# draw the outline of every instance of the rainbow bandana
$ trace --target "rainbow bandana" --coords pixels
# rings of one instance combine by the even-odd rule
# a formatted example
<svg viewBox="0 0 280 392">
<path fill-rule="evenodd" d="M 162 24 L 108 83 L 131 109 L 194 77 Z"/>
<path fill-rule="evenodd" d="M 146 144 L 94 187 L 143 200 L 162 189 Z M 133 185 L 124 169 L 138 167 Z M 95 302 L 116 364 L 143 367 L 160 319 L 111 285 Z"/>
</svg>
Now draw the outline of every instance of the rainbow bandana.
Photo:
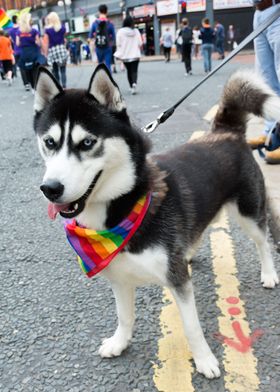
<svg viewBox="0 0 280 392">
<path fill-rule="evenodd" d="M 151 195 L 150 193 L 140 198 L 133 208 L 129 216 L 118 225 L 111 229 L 99 231 L 89 229 L 78 226 L 76 221 L 74 220 L 70 223 L 66 221 L 64 226 L 69 243 L 78 255 L 78 261 L 82 269 L 87 276 L 90 277 L 94 276 L 107 266 L 113 259 L 125 246 L 141 224 L 145 216 L 151 201 Z"/>
</svg>

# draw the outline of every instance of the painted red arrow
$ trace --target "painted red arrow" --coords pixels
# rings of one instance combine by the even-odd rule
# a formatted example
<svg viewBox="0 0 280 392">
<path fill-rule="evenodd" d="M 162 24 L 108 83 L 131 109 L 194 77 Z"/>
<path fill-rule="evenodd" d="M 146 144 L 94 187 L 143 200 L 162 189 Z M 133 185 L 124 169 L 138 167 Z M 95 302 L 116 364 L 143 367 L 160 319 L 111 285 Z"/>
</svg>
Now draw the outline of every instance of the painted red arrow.
<svg viewBox="0 0 280 392">
<path fill-rule="evenodd" d="M 236 341 L 221 334 L 216 334 L 215 336 L 218 340 L 242 353 L 245 353 L 249 351 L 255 341 L 259 338 L 264 334 L 264 330 L 258 329 L 253 332 L 251 336 L 247 337 L 244 334 L 238 321 L 233 321 L 232 323 L 232 327 L 234 331 L 236 337 L 238 341 Z"/>
</svg>

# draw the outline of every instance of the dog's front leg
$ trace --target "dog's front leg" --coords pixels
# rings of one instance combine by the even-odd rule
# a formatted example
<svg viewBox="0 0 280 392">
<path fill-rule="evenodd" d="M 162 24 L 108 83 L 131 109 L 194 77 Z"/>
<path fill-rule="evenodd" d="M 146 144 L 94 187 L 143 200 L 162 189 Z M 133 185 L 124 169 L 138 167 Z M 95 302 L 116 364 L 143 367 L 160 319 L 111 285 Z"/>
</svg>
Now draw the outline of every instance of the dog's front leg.
<svg viewBox="0 0 280 392">
<path fill-rule="evenodd" d="M 123 282 L 115 283 L 115 281 L 112 285 L 112 287 L 116 301 L 117 312 L 118 318 L 118 326 L 113 336 L 104 340 L 99 350 L 99 354 L 103 357 L 108 357 L 119 356 L 125 348 L 126 349 L 132 337 L 132 334 L 135 317 L 134 307 L 135 293 L 135 287 L 130 286 Z"/>
<path fill-rule="evenodd" d="M 192 283 L 191 283 L 190 279 L 184 286 L 179 289 L 170 288 L 179 308 L 183 323 L 185 332 L 193 357 L 198 372 L 201 373 L 208 378 L 214 378 L 220 376 L 219 364 L 216 358 L 213 354 L 206 341 L 202 330 L 200 324 L 197 313 Z"/>
</svg>

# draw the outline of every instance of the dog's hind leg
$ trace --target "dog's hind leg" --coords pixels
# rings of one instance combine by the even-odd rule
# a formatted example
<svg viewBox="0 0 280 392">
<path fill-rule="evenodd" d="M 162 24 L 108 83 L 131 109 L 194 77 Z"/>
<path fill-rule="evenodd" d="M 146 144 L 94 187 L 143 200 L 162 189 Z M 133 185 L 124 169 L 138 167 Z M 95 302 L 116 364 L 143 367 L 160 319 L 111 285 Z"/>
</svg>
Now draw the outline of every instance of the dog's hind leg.
<svg viewBox="0 0 280 392">
<path fill-rule="evenodd" d="M 261 264 L 261 280 L 263 287 L 268 288 L 273 288 L 279 283 L 279 279 L 275 268 L 273 259 L 267 237 L 267 226 L 265 208 L 260 211 L 257 218 L 253 217 L 245 216 L 235 204 L 231 204 L 228 207 L 229 213 L 235 217 L 237 221 L 248 236 L 254 240 L 256 244 L 260 256 Z"/>
<path fill-rule="evenodd" d="M 220 376 L 219 363 L 209 347 L 207 343 L 200 325 L 196 307 L 192 283 L 189 279 L 182 288 L 170 288 L 171 291 L 175 299 L 179 309 L 183 323 L 184 329 L 192 354 L 198 372 L 203 374 L 206 377 L 211 379 Z"/>
<path fill-rule="evenodd" d="M 127 347 L 132 337 L 133 328 L 135 317 L 134 307 L 135 295 L 135 287 L 130 286 L 123 282 L 116 283 L 112 283 L 112 287 L 116 301 L 117 312 L 118 318 L 118 326 L 113 336 L 104 340 L 99 350 L 100 357 L 108 357 L 119 356 Z"/>
</svg>

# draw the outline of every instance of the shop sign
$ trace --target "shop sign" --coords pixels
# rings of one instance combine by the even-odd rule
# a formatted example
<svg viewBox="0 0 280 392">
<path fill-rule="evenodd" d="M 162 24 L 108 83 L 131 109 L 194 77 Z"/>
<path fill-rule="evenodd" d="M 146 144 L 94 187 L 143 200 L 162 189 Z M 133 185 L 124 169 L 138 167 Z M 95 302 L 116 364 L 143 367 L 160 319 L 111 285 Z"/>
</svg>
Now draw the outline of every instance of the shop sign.
<svg viewBox="0 0 280 392">
<path fill-rule="evenodd" d="M 178 0 L 164 0 L 162 1 L 158 1 L 157 4 L 157 15 L 159 16 L 168 15 L 177 14 L 178 10 Z"/>
<path fill-rule="evenodd" d="M 135 18 L 139 18 L 144 17 L 151 16 L 155 14 L 155 5 L 151 5 L 147 4 L 148 5 L 138 6 L 140 7 L 135 7 L 133 11 L 133 17 Z"/>
<path fill-rule="evenodd" d="M 206 1 L 204 0 L 188 0 L 187 3 L 187 12 L 188 12 L 204 11 L 206 7 L 206 5 L 205 7 Z"/>
<path fill-rule="evenodd" d="M 217 9 L 237 8 L 248 7 L 252 7 L 252 2 L 247 0 L 214 0 L 214 8 Z"/>
</svg>

